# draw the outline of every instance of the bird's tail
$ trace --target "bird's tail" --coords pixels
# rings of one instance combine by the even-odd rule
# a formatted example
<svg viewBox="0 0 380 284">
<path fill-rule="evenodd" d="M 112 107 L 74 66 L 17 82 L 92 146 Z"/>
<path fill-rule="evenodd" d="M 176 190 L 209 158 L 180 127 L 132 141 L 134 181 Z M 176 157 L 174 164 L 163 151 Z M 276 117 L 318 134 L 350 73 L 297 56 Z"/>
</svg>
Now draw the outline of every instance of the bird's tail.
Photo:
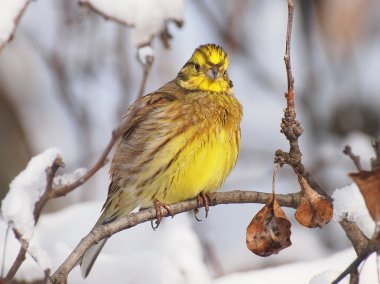
<svg viewBox="0 0 380 284">
<path fill-rule="evenodd" d="M 109 223 L 113 221 L 122 216 L 128 215 L 132 210 L 136 207 L 135 202 L 131 202 L 131 199 L 127 198 L 123 198 L 126 196 L 120 195 L 117 202 L 112 202 L 116 199 L 109 200 L 106 202 L 103 208 L 104 209 L 94 228 L 100 225 Z M 100 252 L 108 239 L 103 239 L 98 242 L 90 247 L 85 253 L 80 261 L 81 273 L 84 278 L 86 278 L 90 272 Z"/>
<path fill-rule="evenodd" d="M 85 253 L 82 259 L 80 264 L 82 277 L 85 278 L 87 277 L 91 270 L 100 252 L 105 244 L 107 240 L 108 239 L 104 239 L 89 248 Z"/>
</svg>

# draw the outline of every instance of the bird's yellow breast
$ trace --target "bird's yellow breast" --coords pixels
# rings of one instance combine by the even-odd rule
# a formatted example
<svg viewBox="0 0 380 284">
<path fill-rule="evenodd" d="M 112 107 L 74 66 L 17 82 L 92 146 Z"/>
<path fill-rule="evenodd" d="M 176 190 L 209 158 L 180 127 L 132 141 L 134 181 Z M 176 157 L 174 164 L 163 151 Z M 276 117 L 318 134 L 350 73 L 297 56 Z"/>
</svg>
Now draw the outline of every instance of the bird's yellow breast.
<svg viewBox="0 0 380 284">
<path fill-rule="evenodd" d="M 238 128 L 234 130 L 223 128 L 219 128 L 197 133 L 192 128 L 182 135 L 175 138 L 163 149 L 152 164 L 147 174 L 148 176 L 153 174 L 163 165 L 170 165 L 162 169 L 162 174 L 158 175 L 156 180 L 145 187 L 144 192 L 156 193 L 154 196 L 148 195 L 142 201 L 143 206 L 149 206 L 153 198 L 165 203 L 171 203 L 196 197 L 202 191 L 207 193 L 216 191 L 223 183 L 235 164 L 238 156 L 240 135 Z"/>
</svg>

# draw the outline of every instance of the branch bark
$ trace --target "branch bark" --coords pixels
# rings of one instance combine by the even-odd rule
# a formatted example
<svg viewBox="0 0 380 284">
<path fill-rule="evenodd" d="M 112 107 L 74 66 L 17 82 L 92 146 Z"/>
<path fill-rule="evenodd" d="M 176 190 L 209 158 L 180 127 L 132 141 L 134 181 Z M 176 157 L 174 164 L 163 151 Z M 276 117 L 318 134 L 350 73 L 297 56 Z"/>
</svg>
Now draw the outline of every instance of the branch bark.
<svg viewBox="0 0 380 284">
<path fill-rule="evenodd" d="M 92 229 L 88 235 L 83 238 L 74 250 L 65 261 L 50 278 L 51 283 L 65 283 L 70 272 L 78 262 L 89 247 L 103 239 L 108 238 L 118 232 L 148 221 L 154 220 L 156 217 L 156 210 L 152 207 L 136 213 L 132 213 L 115 221 L 105 225 L 98 226 Z M 251 191 L 245 191 L 235 190 L 235 191 L 210 194 L 209 206 L 214 206 L 222 204 L 258 203 L 265 204 L 272 195 L 272 193 L 267 193 Z M 168 206 L 173 214 L 174 215 L 193 210 L 199 207 L 198 204 L 197 199 L 192 199 L 190 200 L 184 201 L 168 205 Z M 285 195 L 279 194 L 275 196 L 281 206 L 296 208 L 300 200 L 300 193 L 294 193 Z M 163 217 L 167 217 L 170 216 L 168 211 L 163 207 Z M 200 206 L 204 208 L 203 200 L 200 200 Z"/>
</svg>

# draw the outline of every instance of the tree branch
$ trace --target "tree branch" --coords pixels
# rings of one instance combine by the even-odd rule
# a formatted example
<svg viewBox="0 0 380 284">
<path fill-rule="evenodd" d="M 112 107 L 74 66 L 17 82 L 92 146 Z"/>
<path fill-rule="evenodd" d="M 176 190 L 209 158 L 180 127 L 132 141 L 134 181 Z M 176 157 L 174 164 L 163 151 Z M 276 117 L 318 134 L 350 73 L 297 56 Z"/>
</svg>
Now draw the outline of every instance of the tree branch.
<svg viewBox="0 0 380 284">
<path fill-rule="evenodd" d="M 292 73 L 290 52 L 293 17 L 295 6 L 293 0 L 288 0 L 288 18 L 286 40 L 284 61 L 285 63 L 288 85 L 287 93 L 285 95 L 287 103 L 281 125 L 281 131 L 285 136 L 289 142 L 290 146 L 289 152 L 285 152 L 281 150 L 277 150 L 275 154 L 275 162 L 281 164 L 286 164 L 292 167 L 296 174 L 301 176 L 306 179 L 306 180 L 314 190 L 325 197 L 329 200 L 332 201 L 331 197 L 325 193 L 306 169 L 302 162 L 302 154 L 298 142 L 298 138 L 302 135 L 303 131 L 301 124 L 296 119 L 295 105 L 294 80 Z"/>
<path fill-rule="evenodd" d="M 152 207 L 151 207 L 136 213 L 132 213 L 127 216 L 122 217 L 108 224 L 98 226 L 92 229 L 88 235 L 84 237 L 74 250 L 65 261 L 57 270 L 50 279 L 53 283 L 65 283 L 70 272 L 82 257 L 88 248 L 101 240 L 109 237 L 118 232 L 148 221 L 154 220 L 156 217 L 156 210 Z M 245 191 L 235 190 L 235 191 L 215 193 L 209 195 L 209 206 L 214 206 L 222 204 L 258 203 L 265 204 L 272 195 L 271 193 L 267 193 L 251 191 Z M 181 213 L 193 210 L 199 207 L 198 204 L 197 199 L 193 199 L 184 201 L 168 205 L 173 214 L 173 216 Z M 275 196 L 280 205 L 287 207 L 296 208 L 300 200 L 300 193 L 294 193 L 285 195 L 279 194 Z M 163 207 L 163 217 L 169 217 L 169 212 Z M 200 200 L 200 206 L 204 207 L 203 200 Z"/>
<path fill-rule="evenodd" d="M 288 0 L 288 18 L 286 39 L 285 54 L 284 59 L 287 77 L 287 92 L 285 95 L 287 103 L 281 125 L 281 131 L 286 137 L 289 142 L 290 146 L 289 152 L 285 152 L 281 150 L 277 150 L 275 154 L 275 163 L 286 164 L 292 167 L 296 174 L 302 176 L 308 182 L 312 189 L 325 197 L 332 202 L 332 198 L 323 190 L 306 169 L 302 162 L 302 153 L 299 146 L 298 140 L 303 132 L 301 125 L 296 119 L 294 84 L 294 79 L 292 74 L 290 53 L 291 49 L 291 39 L 293 16 L 295 6 L 293 0 Z M 342 220 L 340 224 L 357 252 L 361 252 L 368 245 L 368 239 L 365 237 L 356 224 L 346 220 Z"/>
</svg>

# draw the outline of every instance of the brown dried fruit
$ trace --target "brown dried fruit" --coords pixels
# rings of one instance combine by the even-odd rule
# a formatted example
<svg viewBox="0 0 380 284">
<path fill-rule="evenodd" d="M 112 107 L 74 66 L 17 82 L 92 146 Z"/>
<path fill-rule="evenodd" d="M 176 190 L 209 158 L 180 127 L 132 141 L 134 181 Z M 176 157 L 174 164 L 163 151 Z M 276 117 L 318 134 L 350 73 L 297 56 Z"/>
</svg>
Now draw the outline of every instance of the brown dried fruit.
<svg viewBox="0 0 380 284">
<path fill-rule="evenodd" d="M 333 213 L 333 205 L 331 201 L 324 196 L 314 190 L 306 180 L 302 176 L 298 176 L 298 181 L 301 187 L 301 201 L 296 210 L 295 215 L 296 220 L 303 226 L 310 228 L 314 228 L 318 227 L 321 228 L 325 225 L 331 220 Z"/>
<path fill-rule="evenodd" d="M 299 205 L 296 210 L 295 215 L 296 220 L 302 225 L 309 228 L 313 228 L 317 227 L 321 228 L 331 220 L 333 213 L 333 205 L 331 201 L 324 196 L 313 190 L 307 181 L 302 176 L 298 176 L 298 181 L 301 187 L 301 200 Z"/>
<path fill-rule="evenodd" d="M 246 235 L 246 244 L 249 250 L 258 255 L 263 257 L 279 253 L 279 251 L 290 246 L 291 244 L 290 238 L 291 232 L 290 228 L 291 224 L 287 217 L 275 198 L 273 196 L 267 203 L 253 218 L 247 228 Z"/>
<path fill-rule="evenodd" d="M 358 186 L 364 198 L 366 205 L 371 216 L 375 222 L 380 220 L 380 169 L 372 171 L 361 171 L 358 173 L 354 173 L 348 174 Z"/>
</svg>

